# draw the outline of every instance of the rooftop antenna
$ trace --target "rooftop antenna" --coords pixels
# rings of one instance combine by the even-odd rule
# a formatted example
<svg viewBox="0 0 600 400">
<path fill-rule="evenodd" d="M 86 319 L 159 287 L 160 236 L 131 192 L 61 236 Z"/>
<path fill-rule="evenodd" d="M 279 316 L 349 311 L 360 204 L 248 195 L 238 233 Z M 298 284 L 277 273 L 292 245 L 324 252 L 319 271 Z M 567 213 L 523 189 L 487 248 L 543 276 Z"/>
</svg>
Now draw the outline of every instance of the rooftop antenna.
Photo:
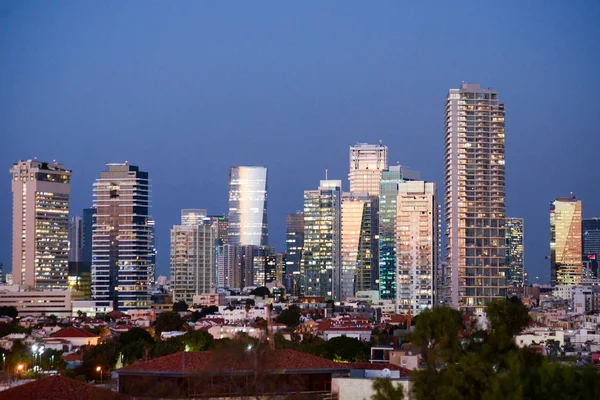
<svg viewBox="0 0 600 400">
<path fill-rule="evenodd" d="M 328 169 L 325 169 L 325 172 L 326 180 L 328 180 Z"/>
</svg>

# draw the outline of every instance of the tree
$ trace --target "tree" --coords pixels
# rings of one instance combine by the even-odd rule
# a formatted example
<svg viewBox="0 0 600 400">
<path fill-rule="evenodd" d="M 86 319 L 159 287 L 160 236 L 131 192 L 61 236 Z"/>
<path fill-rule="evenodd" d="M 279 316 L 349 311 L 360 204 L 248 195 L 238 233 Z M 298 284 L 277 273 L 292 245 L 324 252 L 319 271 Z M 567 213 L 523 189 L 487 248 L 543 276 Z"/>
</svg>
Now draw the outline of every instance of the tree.
<svg viewBox="0 0 600 400">
<path fill-rule="evenodd" d="M 420 348 L 424 359 L 427 363 L 427 367 L 435 369 L 439 368 L 441 364 L 456 359 L 460 353 L 461 349 L 458 336 L 460 331 L 464 328 L 462 317 L 458 311 L 447 307 L 436 307 L 438 308 L 429 309 L 422 311 L 419 315 L 419 319 L 414 331 L 408 335 L 409 340 Z"/>
<path fill-rule="evenodd" d="M 84 349 L 85 352 L 82 358 L 82 364 L 77 371 L 85 375 L 89 380 L 98 379 L 96 369 L 98 366 L 102 368 L 103 373 L 107 374 L 114 368 L 119 356 L 119 352 L 118 343 L 114 341 L 109 341 L 95 346 L 86 346 Z"/>
<path fill-rule="evenodd" d="M 185 350 L 185 345 L 181 339 L 181 337 L 175 337 L 169 339 L 156 342 L 152 348 L 151 353 L 152 358 L 156 358 L 180 352 Z"/>
<path fill-rule="evenodd" d="M 277 322 L 285 324 L 288 327 L 294 327 L 298 326 L 300 318 L 301 313 L 299 308 L 295 305 L 291 305 L 286 309 L 281 312 L 277 318 Z"/>
<path fill-rule="evenodd" d="M 180 337 L 185 346 L 186 351 L 202 351 L 214 348 L 215 346 L 213 336 L 209 333 L 205 331 L 201 330 L 195 330 L 188 333 Z"/>
<path fill-rule="evenodd" d="M 13 319 L 17 317 L 18 316 L 18 312 L 15 306 L 0 306 L 0 316 L 7 316 Z"/>
<path fill-rule="evenodd" d="M 184 312 L 188 310 L 190 308 L 184 300 L 180 300 L 173 304 L 173 311 L 176 312 Z"/>
<path fill-rule="evenodd" d="M 207 316 L 207 315 L 211 315 L 215 314 L 219 312 L 219 308 L 216 306 L 209 306 L 201 309 L 200 313 L 199 318 L 203 318 Z"/>
<path fill-rule="evenodd" d="M 271 296 L 271 292 L 270 291 L 267 287 L 263 286 L 259 287 L 258 287 L 250 292 L 250 294 L 259 297 L 269 297 Z"/>
<path fill-rule="evenodd" d="M 403 385 L 394 386 L 390 378 L 376 378 L 373 383 L 372 386 L 375 393 L 371 398 L 373 400 L 403 400 L 404 398 Z"/>
<path fill-rule="evenodd" d="M 344 336 L 340 336 L 331 339 L 323 343 L 320 347 L 320 354 L 322 357 L 341 362 L 363 362 L 369 360 L 369 347 L 361 341 L 357 339 Z"/>
<path fill-rule="evenodd" d="M 134 327 L 128 331 L 121 334 L 118 340 L 119 344 L 124 347 L 131 343 L 139 341 L 143 341 L 150 344 L 154 344 L 154 340 L 151 334 L 147 330 L 138 327 Z"/>
<path fill-rule="evenodd" d="M 486 315 L 489 322 L 490 342 L 496 353 L 503 353 L 516 346 L 514 342 L 514 336 L 522 331 L 525 326 L 531 321 L 527 310 L 519 299 L 515 296 L 509 299 L 501 299 L 495 300 L 487 304 L 486 309 Z"/>
<path fill-rule="evenodd" d="M 121 353 L 123 358 L 123 362 L 125 365 L 132 364 L 136 361 L 142 359 L 146 359 L 150 353 L 153 348 L 154 342 L 149 342 L 142 339 L 138 339 L 138 340 L 130 342 L 121 348 Z"/>
<path fill-rule="evenodd" d="M 46 349 L 42 354 L 40 358 L 40 367 L 44 370 L 52 370 L 63 371 L 66 367 L 66 362 L 62 358 L 63 350 Z"/>
<path fill-rule="evenodd" d="M 171 331 L 177 331 L 181 329 L 184 324 L 184 322 L 177 312 L 161 312 L 157 317 L 155 324 L 155 329 L 156 335 L 160 337 L 161 333 Z"/>
</svg>

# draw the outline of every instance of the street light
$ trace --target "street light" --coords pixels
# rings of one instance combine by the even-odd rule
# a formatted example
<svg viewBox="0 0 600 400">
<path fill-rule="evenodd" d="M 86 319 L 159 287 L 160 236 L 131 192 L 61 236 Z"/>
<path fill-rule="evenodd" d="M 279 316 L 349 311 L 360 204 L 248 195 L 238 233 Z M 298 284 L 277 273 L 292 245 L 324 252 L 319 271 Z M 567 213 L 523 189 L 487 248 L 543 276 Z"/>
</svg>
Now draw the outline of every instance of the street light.
<svg viewBox="0 0 600 400">
<path fill-rule="evenodd" d="M 23 370 L 24 369 L 24 365 L 22 364 L 18 364 L 17 367 L 17 381 L 19 378 L 20 374 Z"/>
<path fill-rule="evenodd" d="M 96 371 L 100 373 L 100 384 L 102 384 L 102 370 L 101 366 L 97 366 L 96 369 Z"/>
</svg>

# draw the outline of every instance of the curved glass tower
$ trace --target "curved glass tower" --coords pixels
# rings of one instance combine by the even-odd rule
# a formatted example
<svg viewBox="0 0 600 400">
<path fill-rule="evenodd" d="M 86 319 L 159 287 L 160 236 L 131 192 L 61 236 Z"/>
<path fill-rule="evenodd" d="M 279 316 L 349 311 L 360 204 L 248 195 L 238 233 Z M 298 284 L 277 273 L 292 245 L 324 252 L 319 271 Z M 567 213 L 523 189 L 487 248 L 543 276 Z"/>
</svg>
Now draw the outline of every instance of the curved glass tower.
<svg viewBox="0 0 600 400">
<path fill-rule="evenodd" d="M 258 166 L 231 166 L 229 170 L 229 224 L 228 229 L 229 243 L 237 245 L 251 245 L 264 246 L 268 245 L 267 202 L 267 168 Z"/>
</svg>

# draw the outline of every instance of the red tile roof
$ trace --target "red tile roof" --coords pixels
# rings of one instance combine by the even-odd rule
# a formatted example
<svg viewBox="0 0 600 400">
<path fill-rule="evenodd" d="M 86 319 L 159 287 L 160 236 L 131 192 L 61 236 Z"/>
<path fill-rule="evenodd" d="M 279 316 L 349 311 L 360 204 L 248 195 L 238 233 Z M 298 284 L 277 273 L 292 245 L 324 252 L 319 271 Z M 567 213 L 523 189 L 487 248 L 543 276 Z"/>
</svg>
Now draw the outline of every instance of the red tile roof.
<svg viewBox="0 0 600 400">
<path fill-rule="evenodd" d="M 217 372 L 248 371 L 253 369 L 255 359 L 252 352 L 232 355 L 213 350 L 198 352 L 181 352 L 147 361 L 143 361 L 120 369 L 116 372 L 135 371 L 180 372 Z M 259 363 L 269 370 L 300 370 L 349 368 L 346 365 L 295 350 L 282 349 L 267 352 Z"/>
<path fill-rule="evenodd" d="M 103 400 L 107 399 L 124 400 L 132 399 L 128 396 L 82 382 L 58 375 L 50 377 L 41 379 L 9 389 L 0 392 L 0 400 L 13 400 L 17 399 L 22 400 L 34 399 L 53 400 Z"/>
<path fill-rule="evenodd" d="M 94 337 L 98 337 L 100 336 L 86 330 L 73 327 L 69 327 L 61 331 L 55 333 L 50 336 L 56 338 L 79 338 Z"/>
</svg>

